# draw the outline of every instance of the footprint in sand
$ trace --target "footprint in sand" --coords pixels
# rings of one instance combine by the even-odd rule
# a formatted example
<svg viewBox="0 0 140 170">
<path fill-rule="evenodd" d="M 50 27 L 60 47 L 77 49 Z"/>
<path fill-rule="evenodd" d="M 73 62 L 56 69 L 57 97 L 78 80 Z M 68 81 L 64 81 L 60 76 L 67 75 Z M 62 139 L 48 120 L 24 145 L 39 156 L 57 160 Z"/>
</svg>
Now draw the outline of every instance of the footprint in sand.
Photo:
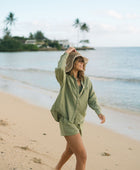
<svg viewBox="0 0 140 170">
<path fill-rule="evenodd" d="M 128 149 L 129 150 L 133 150 L 130 146 Z"/>
<path fill-rule="evenodd" d="M 35 163 L 42 164 L 42 163 L 41 159 L 39 159 L 35 157 L 31 160 Z"/>
<path fill-rule="evenodd" d="M 38 152 L 31 149 L 27 146 L 14 146 L 15 148 L 19 148 L 26 151 L 30 151 L 36 154 L 47 157 L 47 158 L 52 159 L 54 160 L 55 159 L 50 156 L 45 154 L 43 154 Z M 42 163 L 42 160 L 39 158 L 34 157 L 32 160 L 34 163 L 39 163 L 37 164 L 45 165 L 50 168 L 52 169 L 54 168 L 49 165 L 45 163 Z"/>
<path fill-rule="evenodd" d="M 110 156 L 112 154 L 105 152 L 104 152 L 100 155 L 105 156 Z"/>
<path fill-rule="evenodd" d="M 0 141 L 3 141 L 4 140 L 1 136 L 0 139 Z"/>
<path fill-rule="evenodd" d="M 14 146 L 16 147 L 24 150 L 28 150 L 31 151 L 31 149 L 27 146 Z"/>
<path fill-rule="evenodd" d="M 45 165 L 51 169 L 53 170 L 53 167 L 50 166 L 44 163 L 41 162 L 43 161 L 39 158 L 34 157 L 32 160 L 34 163 L 39 163 L 37 164 Z"/>
<path fill-rule="evenodd" d="M 8 124 L 8 122 L 4 120 L 0 120 L 0 125 L 3 126 L 7 126 Z"/>
<path fill-rule="evenodd" d="M 32 142 L 38 142 L 35 140 L 29 140 Z"/>
<path fill-rule="evenodd" d="M 29 148 L 28 146 L 15 146 L 13 147 L 18 148 L 23 150 L 32 152 L 42 156 L 48 157 L 46 158 L 49 159 L 53 160 L 55 159 L 46 152 L 48 154 L 38 152 Z"/>
</svg>

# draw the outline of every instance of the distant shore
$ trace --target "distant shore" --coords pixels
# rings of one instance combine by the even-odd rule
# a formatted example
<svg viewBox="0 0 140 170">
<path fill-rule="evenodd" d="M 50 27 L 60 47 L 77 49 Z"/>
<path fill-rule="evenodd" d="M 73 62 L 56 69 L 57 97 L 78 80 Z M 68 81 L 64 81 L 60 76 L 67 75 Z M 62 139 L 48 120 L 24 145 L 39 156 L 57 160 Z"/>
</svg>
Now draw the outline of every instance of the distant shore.
<svg viewBox="0 0 140 170">
<path fill-rule="evenodd" d="M 63 48 L 59 50 L 56 48 L 41 48 L 36 51 L 64 51 L 68 48 Z M 95 48 L 91 47 L 75 47 L 77 51 L 78 50 L 95 50 Z"/>
<path fill-rule="evenodd" d="M 50 48 L 52 47 L 48 48 L 40 48 L 36 50 L 0 50 L 0 52 L 18 52 L 31 51 L 64 51 L 68 48 L 63 48 L 59 50 L 60 49 L 54 48 Z M 75 47 L 77 51 L 78 50 L 97 50 L 93 47 Z"/>
</svg>

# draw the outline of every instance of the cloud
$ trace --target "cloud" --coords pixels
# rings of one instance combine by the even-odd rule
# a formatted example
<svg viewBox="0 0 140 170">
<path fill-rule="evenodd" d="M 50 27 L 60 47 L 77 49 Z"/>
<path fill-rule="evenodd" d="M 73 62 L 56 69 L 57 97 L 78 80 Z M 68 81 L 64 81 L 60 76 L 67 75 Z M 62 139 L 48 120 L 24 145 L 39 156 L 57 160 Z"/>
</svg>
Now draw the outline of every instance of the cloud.
<svg viewBox="0 0 140 170">
<path fill-rule="evenodd" d="M 107 15 L 112 17 L 116 19 L 140 19 L 140 15 L 135 13 L 132 13 L 122 14 L 114 10 L 110 10 L 106 12 Z"/>
<path fill-rule="evenodd" d="M 95 24 L 91 23 L 90 26 L 91 24 L 91 29 L 90 33 L 93 34 L 97 35 L 110 34 L 116 32 L 117 30 L 116 26 L 111 24 L 99 23 L 93 23 Z"/>
<path fill-rule="evenodd" d="M 138 25 L 132 24 L 120 23 L 122 24 L 118 23 L 120 24 L 114 24 L 98 23 L 90 23 L 91 29 L 89 33 L 88 33 L 89 35 L 93 34 L 94 36 L 99 35 L 115 35 L 113 34 L 120 36 L 124 35 L 122 34 L 126 35 L 129 35 L 140 34 L 140 27 Z"/>
<path fill-rule="evenodd" d="M 129 26 L 127 29 L 128 33 L 140 34 L 140 28 L 139 28 L 135 26 Z"/>
<path fill-rule="evenodd" d="M 116 31 L 116 27 L 110 24 L 99 24 L 100 29 L 105 31 L 112 32 Z"/>
<path fill-rule="evenodd" d="M 140 15 L 139 15 L 135 13 L 133 14 L 127 14 L 126 13 L 125 18 L 130 19 L 140 19 Z"/>
<path fill-rule="evenodd" d="M 113 10 L 111 10 L 107 11 L 107 13 L 108 15 L 117 19 L 122 19 L 123 18 L 122 14 L 119 13 Z"/>
</svg>

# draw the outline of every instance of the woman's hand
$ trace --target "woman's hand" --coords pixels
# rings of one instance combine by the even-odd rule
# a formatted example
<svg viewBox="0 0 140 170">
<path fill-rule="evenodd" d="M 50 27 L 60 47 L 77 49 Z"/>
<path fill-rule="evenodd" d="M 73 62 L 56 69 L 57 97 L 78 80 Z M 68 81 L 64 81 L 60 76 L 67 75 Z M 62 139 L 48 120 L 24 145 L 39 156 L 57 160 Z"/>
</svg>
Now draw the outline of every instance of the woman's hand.
<svg viewBox="0 0 140 170">
<path fill-rule="evenodd" d="M 76 49 L 73 47 L 69 47 L 65 52 L 69 54 L 72 52 L 76 52 Z"/>
<path fill-rule="evenodd" d="M 102 121 L 101 122 L 102 125 L 105 121 L 105 116 L 104 115 L 100 113 L 98 116 Z"/>
</svg>

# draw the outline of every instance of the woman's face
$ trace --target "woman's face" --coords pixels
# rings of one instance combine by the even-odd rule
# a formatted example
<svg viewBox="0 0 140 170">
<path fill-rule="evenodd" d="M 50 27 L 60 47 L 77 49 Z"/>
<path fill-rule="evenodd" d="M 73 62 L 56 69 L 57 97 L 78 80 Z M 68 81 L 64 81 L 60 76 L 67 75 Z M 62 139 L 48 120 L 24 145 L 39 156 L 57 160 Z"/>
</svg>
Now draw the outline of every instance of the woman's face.
<svg viewBox="0 0 140 170">
<path fill-rule="evenodd" d="M 84 71 L 84 59 L 81 57 L 77 57 L 74 63 L 74 69 L 78 71 Z"/>
</svg>

